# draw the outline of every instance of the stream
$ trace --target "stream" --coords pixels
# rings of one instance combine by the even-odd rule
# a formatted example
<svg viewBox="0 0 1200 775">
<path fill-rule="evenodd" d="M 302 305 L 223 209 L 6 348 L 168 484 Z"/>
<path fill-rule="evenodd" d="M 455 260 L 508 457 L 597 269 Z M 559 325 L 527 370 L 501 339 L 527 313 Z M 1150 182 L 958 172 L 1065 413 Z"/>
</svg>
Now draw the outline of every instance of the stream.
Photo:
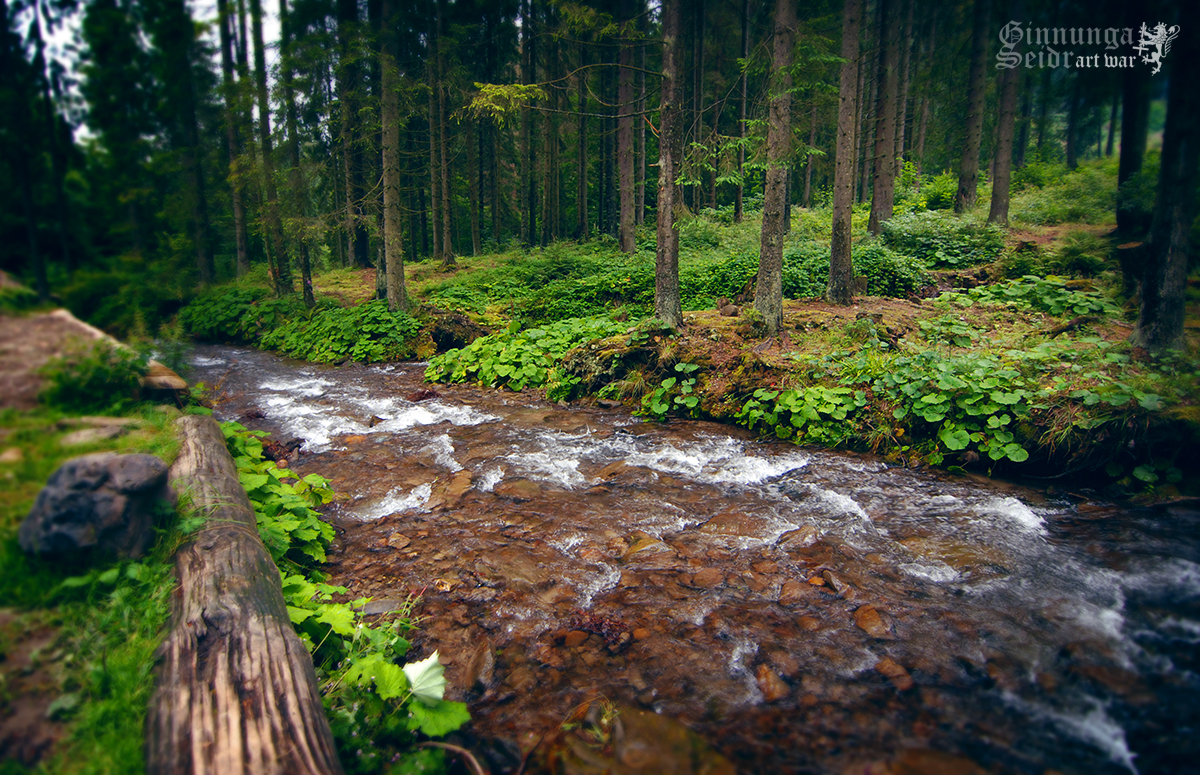
<svg viewBox="0 0 1200 775">
<path fill-rule="evenodd" d="M 191 376 L 224 394 L 215 415 L 303 443 L 290 467 L 330 478 L 340 496 L 325 514 L 339 528 L 328 571 L 354 597 L 371 596 L 370 613 L 391 610 L 412 591 L 421 593 L 414 657 L 440 650 L 453 698 L 470 701 L 476 734 L 530 748 L 581 703 L 597 697 L 679 719 L 745 772 L 864 773 L 873 762 L 900 761 L 896 773 L 1176 773 L 1200 768 L 1200 513 L 1194 505 L 1144 510 L 972 476 L 895 467 L 869 456 L 762 441 L 738 428 L 701 421 L 642 422 L 625 409 L 566 407 L 512 392 L 423 384 L 424 364 L 317 366 L 247 349 L 200 346 Z"/>
</svg>

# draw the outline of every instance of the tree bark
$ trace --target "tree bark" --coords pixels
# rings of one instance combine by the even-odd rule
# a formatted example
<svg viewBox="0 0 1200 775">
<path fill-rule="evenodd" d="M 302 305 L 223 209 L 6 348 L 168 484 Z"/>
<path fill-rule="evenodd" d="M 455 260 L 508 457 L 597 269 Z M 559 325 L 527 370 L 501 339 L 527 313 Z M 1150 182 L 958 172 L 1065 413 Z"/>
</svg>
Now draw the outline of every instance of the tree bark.
<svg viewBox="0 0 1200 775">
<path fill-rule="evenodd" d="M 853 272 L 851 252 L 851 218 L 854 196 L 855 158 L 857 120 L 858 76 L 860 65 L 859 34 L 863 16 L 862 0 L 845 0 L 843 15 L 842 63 L 840 79 L 838 121 L 834 181 L 834 194 L 829 281 L 826 296 L 829 303 L 846 306 L 852 302 L 853 288 Z"/>
<path fill-rule="evenodd" d="M 1018 67 L 1005 70 L 1001 80 L 1000 114 L 997 129 L 998 141 L 995 153 L 995 166 L 992 192 L 988 222 L 1007 225 L 1008 220 L 1010 183 L 1013 154 L 1013 140 L 1017 102 L 1017 91 L 1019 79 Z"/>
<path fill-rule="evenodd" d="M 859 149 L 858 153 L 859 171 L 859 180 L 857 201 L 862 202 L 866 200 L 871 171 L 872 155 L 869 145 L 871 138 L 875 137 L 874 112 L 878 83 L 875 73 L 875 66 L 883 44 L 881 39 L 872 40 L 871 30 L 878 27 L 865 18 L 870 6 L 864 6 L 864 21 L 862 32 L 864 52 L 874 52 L 874 56 L 864 56 L 859 70 L 859 116 L 860 120 L 858 134 Z M 880 10 L 880 3 L 876 2 L 876 16 Z"/>
<path fill-rule="evenodd" d="M 229 173 L 228 180 L 230 184 L 236 248 L 236 272 L 238 277 L 244 276 L 250 269 L 249 245 L 244 198 L 244 188 L 239 162 L 241 147 L 238 116 L 240 112 L 236 107 L 237 93 L 233 72 L 233 56 L 230 29 L 232 22 L 227 0 L 218 0 L 218 20 L 221 51 L 224 119 L 229 158 Z"/>
<path fill-rule="evenodd" d="M 815 146 L 817 131 L 817 107 L 815 99 L 811 109 L 810 131 L 808 141 L 809 150 L 806 161 L 803 195 L 803 207 L 808 208 L 811 206 L 811 192 L 814 162 L 814 154 L 810 152 Z"/>
<path fill-rule="evenodd" d="M 968 111 L 966 121 L 964 147 L 960 163 L 958 188 L 955 200 L 955 213 L 962 213 L 976 204 L 980 153 L 982 137 L 984 101 L 986 89 L 986 74 L 987 40 L 990 18 L 990 0 L 975 0 L 972 31 L 972 49 L 968 89 Z"/>
<path fill-rule="evenodd" d="M 896 109 L 896 130 L 895 157 L 897 166 L 894 171 L 897 178 L 901 174 L 906 154 L 906 138 L 912 137 L 906 128 L 908 117 L 908 102 L 910 86 L 911 66 L 913 43 L 913 29 L 915 0 L 905 0 L 905 23 L 900 45 L 900 53 L 899 73 L 900 81 Z"/>
<path fill-rule="evenodd" d="M 744 179 L 745 149 L 743 144 L 738 145 L 738 184 L 736 188 L 734 218 L 735 223 L 741 223 L 743 218 L 745 184 Z M 739 138 L 744 141 L 746 134 L 746 128 L 748 89 L 747 72 L 743 69 L 740 78 L 739 122 Z M 744 62 L 748 58 L 749 30 L 749 0 L 742 0 L 741 13 L 741 58 Z"/>
<path fill-rule="evenodd" d="M 147 771 L 153 775 L 287 775 L 342 772 L 323 707 L 311 658 L 291 625 L 281 587 L 280 574 L 258 536 L 255 516 L 217 423 L 211 417 L 185 416 L 179 420 L 183 447 L 169 474 L 174 489 L 189 492 L 193 510 L 207 519 L 206 526 L 176 552 L 176 571 L 180 587 L 174 601 L 171 629 L 157 652 L 159 667 L 146 721 Z"/>
<path fill-rule="evenodd" d="M 1079 127 L 1079 118 L 1081 97 L 1080 92 L 1081 88 L 1078 74 L 1076 72 L 1068 106 L 1068 119 L 1066 131 L 1066 163 L 1068 168 L 1073 170 L 1078 167 Z"/>
<path fill-rule="evenodd" d="M 464 120 L 465 128 L 465 142 L 467 147 L 468 163 L 468 177 L 467 181 L 468 191 L 472 254 L 476 256 L 480 255 L 482 251 L 481 223 L 480 218 L 480 204 L 482 181 L 482 177 L 480 173 L 479 150 L 476 140 L 476 123 L 474 119 L 468 118 Z"/>
<path fill-rule="evenodd" d="M 878 235 L 882 228 L 882 224 L 891 218 L 894 204 L 895 179 L 896 115 L 898 84 L 899 27 L 896 23 L 897 11 L 897 0 L 879 0 L 879 38 L 880 42 L 878 72 L 879 93 L 876 103 L 876 115 L 872 206 L 870 213 L 868 229 L 873 234 Z"/>
<path fill-rule="evenodd" d="M 682 317 L 678 268 L 679 233 L 675 225 L 675 211 L 678 205 L 677 164 L 682 143 L 681 128 L 682 107 L 679 90 L 679 72 L 682 46 L 681 35 L 682 19 L 681 0 L 662 0 L 663 44 L 663 76 L 660 107 L 659 165 L 657 197 L 657 237 L 656 258 L 655 317 L 668 327 L 677 328 L 682 325 Z"/>
<path fill-rule="evenodd" d="M 283 297 L 294 292 L 289 262 L 284 242 L 276 185 L 272 142 L 270 126 L 270 109 L 267 87 L 265 59 L 262 31 L 262 15 L 261 0 L 250 0 L 251 19 L 253 36 L 255 80 L 259 113 L 261 164 L 266 200 L 266 217 L 271 253 L 271 273 L 276 294 Z"/>
<path fill-rule="evenodd" d="M 782 254 L 785 231 L 787 177 L 789 173 L 788 163 L 791 155 L 791 76 L 792 52 L 796 23 L 796 5 L 788 0 L 781 0 L 776 4 L 773 37 L 773 72 L 776 82 L 769 110 L 768 139 L 768 162 L 764 195 L 763 218 L 759 266 L 755 289 L 754 308 L 762 317 L 769 335 L 776 334 L 782 325 Z"/>
<path fill-rule="evenodd" d="M 579 42 L 579 63 L 580 69 L 577 75 L 578 98 L 577 159 L 577 215 L 576 238 L 582 240 L 587 240 L 590 233 L 588 206 L 588 173 L 589 161 L 588 157 L 587 114 L 587 52 L 584 42 Z"/>
<path fill-rule="evenodd" d="M 429 135 L 430 159 L 429 165 L 430 173 L 430 226 L 432 233 L 432 258 L 440 264 L 443 256 L 441 219 L 445 216 L 441 211 L 441 199 L 440 192 L 441 170 L 439 156 L 438 134 L 436 130 L 438 110 L 437 92 L 438 88 L 436 42 L 432 39 L 430 60 L 428 65 L 429 83 L 428 130 Z"/>
<path fill-rule="evenodd" d="M 70 235 L 70 212 L 65 190 L 66 165 L 62 139 L 59 130 L 59 119 L 55 105 L 51 98 L 51 77 L 47 75 L 41 26 L 41 0 L 34 2 L 36 39 L 36 58 L 35 65 L 40 82 L 51 164 L 59 245 L 64 268 L 70 277 L 74 269 L 69 243 Z M 202 284 L 204 282 L 204 270 L 208 268 L 211 282 L 211 253 L 207 265 L 201 263 Z"/>
<path fill-rule="evenodd" d="M 522 242 L 527 245 L 532 245 L 536 238 L 537 185 L 536 180 L 536 157 L 534 135 L 534 118 L 531 108 L 525 107 L 522 114 L 521 141 L 522 165 L 521 170 L 521 194 L 524 206 L 524 219 L 522 223 Z M 531 6 L 532 0 L 522 0 L 521 6 L 522 20 L 521 30 L 522 40 L 522 83 L 528 85 L 535 83 L 536 57 L 536 41 L 533 31 L 534 20 Z"/>
<path fill-rule="evenodd" d="M 1014 167 L 1018 169 L 1023 168 L 1026 162 L 1026 150 L 1028 145 L 1030 124 L 1032 119 L 1032 92 L 1029 77 L 1023 74 L 1018 76 L 1018 80 L 1025 79 L 1025 88 L 1022 95 L 1019 130 L 1015 145 Z M 1017 91 L 1021 91 L 1019 85 Z"/>
<path fill-rule="evenodd" d="M 645 7 L 644 2 L 639 2 L 639 36 L 641 40 L 638 47 L 639 69 L 637 76 L 638 99 L 637 104 L 637 114 L 634 120 L 638 128 L 635 134 L 635 221 L 636 225 L 644 225 L 645 205 L 646 165 L 646 115 L 647 99 L 646 80 Z"/>
<path fill-rule="evenodd" d="M 1200 157 L 1200 93 L 1195 86 L 1200 80 L 1200 57 L 1184 56 L 1173 60 L 1168 89 L 1167 119 L 1163 137 L 1160 171 L 1147 262 L 1142 275 L 1141 306 L 1137 326 L 1131 338 L 1132 343 L 1156 355 L 1185 348 L 1184 327 L 1189 242 L 1192 226 L 1197 213 L 1196 175 Z M 1200 6 L 1185 3 L 1180 5 L 1179 26 L 1183 31 L 1200 29 Z"/>
<path fill-rule="evenodd" d="M 339 69 L 338 89 L 341 112 L 341 141 L 343 146 L 346 195 L 346 229 L 349 242 L 350 260 L 355 267 L 366 268 L 370 265 L 367 232 L 362 210 L 363 188 L 362 176 L 363 160 L 361 130 L 359 113 L 360 105 L 361 74 L 354 49 L 358 46 L 358 6 L 356 0 L 337 0 L 338 24 L 338 36 L 342 59 Z"/>
<path fill-rule="evenodd" d="M 621 251 L 632 254 L 635 250 L 633 114 L 634 91 L 633 86 L 633 47 L 623 40 L 619 50 L 618 89 L 618 118 L 617 159 L 619 198 L 618 240 Z M 622 4 L 622 24 L 629 25 L 629 2 L 625 0 Z"/>
<path fill-rule="evenodd" d="M 1128 68 L 1123 72 L 1122 95 L 1122 112 L 1118 169 L 1118 188 L 1140 171 L 1145 154 L 1148 136 L 1148 122 L 1150 95 L 1148 70 L 1144 67 Z M 1121 206 L 1119 198 L 1116 217 L 1119 230 L 1130 236 L 1147 228 L 1149 224 L 1140 221 L 1137 211 Z"/>
<path fill-rule="evenodd" d="M 298 133 L 293 77 L 292 43 L 294 39 L 294 32 L 291 28 L 287 0 L 279 0 L 282 50 L 282 84 L 284 92 L 286 129 L 290 161 L 289 180 L 292 191 L 292 205 L 295 219 L 303 219 L 307 214 L 307 204 L 308 194 L 300 159 L 300 143 Z M 304 304 L 310 309 L 315 306 L 309 250 L 304 226 L 302 222 L 294 231 L 294 238 L 298 248 L 302 278 L 302 289 Z"/>
<path fill-rule="evenodd" d="M 404 249 L 402 227 L 400 138 L 401 120 L 399 102 L 400 74 L 399 70 L 398 9 L 396 0 L 382 0 L 381 16 L 382 20 L 380 47 L 382 150 L 383 167 L 384 269 L 386 276 L 386 295 L 389 312 L 407 312 L 409 305 L 404 274 Z M 474 224 L 477 230 L 478 221 L 476 210 Z"/>
<path fill-rule="evenodd" d="M 439 76 L 438 101 L 438 125 L 440 153 L 443 237 L 442 242 L 442 266 L 447 268 L 456 266 L 452 237 L 453 216 L 449 167 L 448 119 L 446 76 L 447 69 L 444 47 L 439 45 L 438 50 L 438 72 Z M 445 0 L 437 0 L 437 33 L 439 37 L 444 34 L 445 16 Z"/>
</svg>

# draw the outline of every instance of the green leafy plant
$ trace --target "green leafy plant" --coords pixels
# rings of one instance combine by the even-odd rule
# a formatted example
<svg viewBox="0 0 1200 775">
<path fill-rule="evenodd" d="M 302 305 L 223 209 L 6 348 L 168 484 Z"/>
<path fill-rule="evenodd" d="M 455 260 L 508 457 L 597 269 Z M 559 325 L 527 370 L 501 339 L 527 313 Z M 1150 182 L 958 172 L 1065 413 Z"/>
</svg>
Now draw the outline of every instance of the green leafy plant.
<svg viewBox="0 0 1200 775">
<path fill-rule="evenodd" d="M 322 695 L 347 773 L 376 773 L 397 758 L 412 767 L 425 766 L 441 771 L 442 753 L 418 749 L 419 735 L 439 737 L 459 728 L 471 718 L 464 703 L 444 701 L 445 682 L 436 652 L 424 661 L 399 666 L 411 643 L 403 636 L 415 628 L 411 613 L 416 600 L 410 597 L 388 624 L 370 625 L 361 616 L 368 598 L 345 602 L 334 600 L 347 594 L 346 588 L 327 584 L 317 570 L 335 533 L 314 509 L 330 500 L 333 494 L 325 479 L 313 473 L 297 480 L 262 458 L 262 432 L 249 431 L 236 423 L 222 423 L 222 429 L 257 518 L 260 534 L 277 564 L 283 569 L 282 588 L 292 624 L 313 656 Z"/>
<path fill-rule="evenodd" d="M 134 403 L 140 386 L 140 380 L 147 372 L 147 358 L 133 350 L 100 339 L 89 346 L 75 346 L 59 357 L 50 360 L 37 372 L 47 381 L 39 397 L 44 404 L 66 411 L 87 412 L 99 412 L 122 409 Z"/>
<path fill-rule="evenodd" d="M 1119 309 L 1111 302 L 1097 292 L 1068 288 L 1065 279 L 1052 275 L 1045 277 L 1029 276 L 1003 283 L 978 287 L 954 295 L 963 303 L 980 302 L 1008 306 L 1022 310 L 1035 310 L 1055 315 L 1082 315 L 1096 313 L 1106 315 L 1119 315 Z"/>
<path fill-rule="evenodd" d="M 579 344 L 624 331 L 629 325 L 602 317 L 570 319 L 522 331 L 515 322 L 506 332 L 479 338 L 466 347 L 444 353 L 432 359 L 426 371 L 426 379 L 432 382 L 475 382 L 494 387 L 505 386 L 517 392 L 528 387 L 541 387 L 547 383 L 553 370 L 566 352 Z"/>
<path fill-rule="evenodd" d="M 676 363 L 673 368 L 677 375 L 665 378 L 653 391 L 643 396 L 641 414 L 663 422 L 673 410 L 689 416 L 697 416 L 700 398 L 695 394 L 696 378 L 694 374 L 700 367 L 690 363 Z"/>
<path fill-rule="evenodd" d="M 866 392 L 845 386 L 812 385 L 804 388 L 779 390 L 766 388 L 757 388 L 736 415 L 736 420 L 747 428 L 773 432 L 777 438 L 794 440 L 797 444 L 806 441 L 834 446 L 853 436 L 855 428 L 846 421 L 849 415 L 867 404 Z"/>
<path fill-rule="evenodd" d="M 322 363 L 340 362 L 346 360 L 372 362 L 406 359 L 413 355 L 412 341 L 420 329 L 419 323 L 406 313 L 389 311 L 385 300 L 373 300 L 354 307 L 330 307 L 316 311 L 310 318 L 294 317 L 265 333 L 261 339 L 261 346 L 278 350 L 286 355 Z"/>
<path fill-rule="evenodd" d="M 954 268 L 988 262 L 999 256 L 1004 247 L 1004 232 L 996 225 L 975 223 L 944 212 L 918 212 L 899 215 L 884 223 L 881 235 L 884 244 L 896 251 L 918 258 L 931 268 Z"/>
</svg>

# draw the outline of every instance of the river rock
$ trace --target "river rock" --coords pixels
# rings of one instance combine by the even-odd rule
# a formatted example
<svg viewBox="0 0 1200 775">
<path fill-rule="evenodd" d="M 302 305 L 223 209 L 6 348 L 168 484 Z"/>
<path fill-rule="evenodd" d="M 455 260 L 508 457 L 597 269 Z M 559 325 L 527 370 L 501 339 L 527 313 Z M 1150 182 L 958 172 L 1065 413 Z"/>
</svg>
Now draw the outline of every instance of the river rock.
<svg viewBox="0 0 1200 775">
<path fill-rule="evenodd" d="M 818 532 L 816 528 L 810 525 L 806 525 L 794 530 L 783 534 L 779 539 L 777 544 L 781 549 L 790 550 L 805 548 L 810 546 L 815 543 L 818 537 Z"/>
<path fill-rule="evenodd" d="M 799 581 L 793 579 L 784 582 L 781 588 L 778 602 L 782 605 L 793 605 L 802 601 L 805 594 L 804 588 L 806 585 Z"/>
<path fill-rule="evenodd" d="M 694 574 L 692 578 L 692 584 L 697 587 L 708 589 L 716 587 L 724 582 L 724 576 L 723 572 L 716 568 L 709 567 L 701 570 Z"/>
<path fill-rule="evenodd" d="M 914 682 L 907 670 L 901 665 L 897 663 L 889 657 L 884 657 L 875 666 L 875 670 L 889 679 L 898 690 L 903 691 L 910 689 L 914 686 Z"/>
<path fill-rule="evenodd" d="M 519 502 L 531 500 L 542 495 L 542 488 L 536 483 L 530 480 L 522 478 L 515 478 L 502 481 L 492 489 L 498 496 Z"/>
<path fill-rule="evenodd" d="M 821 628 L 820 620 L 812 616 L 801 616 L 797 619 L 797 623 L 802 630 L 810 632 L 815 632 Z"/>
<path fill-rule="evenodd" d="M 167 484 L 167 466 L 155 456 L 143 454 L 121 455 L 114 453 L 97 453 L 68 460 L 52 474 L 20 528 L 19 543 L 26 552 L 44 557 L 75 561 L 83 554 L 97 553 L 101 555 L 134 558 L 142 556 L 152 543 L 154 518 L 162 504 L 173 508 L 174 496 Z"/>
<path fill-rule="evenodd" d="M 875 608 L 869 605 L 864 605 L 855 610 L 853 616 L 857 626 L 872 637 L 881 639 L 890 637 L 890 631 Z"/>
<path fill-rule="evenodd" d="M 770 666 L 761 663 L 756 670 L 756 680 L 766 702 L 771 703 L 788 696 L 790 688 Z"/>
<path fill-rule="evenodd" d="M 565 635 L 563 640 L 564 646 L 569 648 L 581 646 L 589 637 L 590 633 L 579 630 L 572 630 Z"/>
<path fill-rule="evenodd" d="M 410 545 L 411 539 L 402 533 L 396 532 L 389 536 L 386 543 L 390 548 L 397 549 L 403 549 Z"/>
</svg>

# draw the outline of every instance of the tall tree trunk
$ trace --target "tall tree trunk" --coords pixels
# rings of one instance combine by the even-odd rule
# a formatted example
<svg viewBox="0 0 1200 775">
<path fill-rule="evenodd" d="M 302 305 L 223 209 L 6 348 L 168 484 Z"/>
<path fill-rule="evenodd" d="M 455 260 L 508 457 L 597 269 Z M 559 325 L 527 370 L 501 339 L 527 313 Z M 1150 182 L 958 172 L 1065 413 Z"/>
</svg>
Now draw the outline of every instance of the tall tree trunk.
<svg viewBox="0 0 1200 775">
<path fill-rule="evenodd" d="M 70 235 L 70 220 L 68 203 L 65 192 L 65 156 L 59 130 L 58 114 L 51 96 L 51 78 L 47 72 L 41 26 L 41 0 L 34 2 L 36 47 L 35 67 L 39 77 L 51 164 L 59 246 L 64 268 L 70 275 L 74 269 L 69 243 Z M 211 269 L 211 255 L 207 267 Z M 206 267 L 202 263 L 201 272 Z M 7 24 L 7 15 L 3 18 Z"/>
<path fill-rule="evenodd" d="M 829 282 L 825 298 L 832 304 L 847 306 L 852 302 L 853 288 L 853 272 L 851 252 L 851 218 L 854 196 L 856 132 L 858 126 L 857 109 L 860 62 L 859 35 L 863 17 L 862 0 L 845 0 L 843 12 L 842 64 L 840 78 L 838 120 L 834 181 L 834 194 Z"/>
<path fill-rule="evenodd" d="M 590 232 L 588 208 L 588 170 L 589 164 L 587 130 L 587 50 L 582 40 L 579 44 L 579 63 L 580 69 L 577 75 L 578 82 L 577 173 L 577 216 L 576 237 L 581 240 L 588 239 Z"/>
<path fill-rule="evenodd" d="M 811 149 L 815 147 L 817 131 L 817 107 L 815 99 L 811 109 L 811 114 L 810 131 L 808 140 L 808 144 L 810 151 L 807 155 L 805 170 L 805 175 L 803 197 L 803 207 L 808 208 L 811 206 L 811 191 L 814 163 L 814 154 L 811 153 Z"/>
<path fill-rule="evenodd" d="M 633 47 L 626 41 L 620 46 L 618 77 L 618 118 L 617 159 L 619 198 L 618 244 L 624 253 L 633 253 L 635 249 L 633 116 L 634 91 L 633 86 Z M 628 0 L 623 0 L 621 11 L 623 25 L 629 26 L 631 16 Z M 627 33 L 623 31 L 621 37 L 627 37 Z"/>
<path fill-rule="evenodd" d="M 294 74 L 292 46 L 296 34 L 291 28 L 287 0 L 279 0 L 282 43 L 282 81 L 285 103 L 285 118 L 290 161 L 289 180 L 292 191 L 292 204 L 295 218 L 301 219 L 308 215 L 307 203 L 308 195 L 301 163 L 293 78 Z M 293 238 L 298 247 L 302 279 L 302 292 L 305 305 L 310 309 L 316 305 L 313 291 L 311 266 L 306 231 L 302 224 L 294 232 Z"/>
<path fill-rule="evenodd" d="M 895 176 L 900 176 L 906 156 L 906 138 L 911 137 L 906 128 L 908 117 L 908 102 L 910 86 L 912 51 L 914 43 L 913 30 L 915 0 L 905 0 L 905 23 L 900 45 L 899 77 L 900 81 L 896 107 L 895 156 L 896 161 Z"/>
<path fill-rule="evenodd" d="M 1148 136 L 1148 122 L 1150 94 L 1148 69 L 1143 67 L 1128 68 L 1123 72 L 1122 95 L 1122 120 L 1120 138 L 1120 155 L 1118 165 L 1118 188 L 1140 171 L 1143 163 Z M 1134 235 L 1151 225 L 1140 221 L 1136 210 L 1121 206 L 1122 201 L 1119 197 L 1116 217 L 1118 228 L 1127 235 Z"/>
<path fill-rule="evenodd" d="M 637 86 L 638 92 L 636 124 L 638 128 L 635 134 L 635 179 L 636 183 L 635 204 L 635 223 L 640 226 L 644 224 L 645 206 L 646 162 L 646 120 L 647 96 L 646 83 L 645 4 L 639 1 L 639 36 L 641 40 L 638 47 L 638 60 Z"/>
<path fill-rule="evenodd" d="M 1039 92 L 1039 104 L 1037 126 L 1036 148 L 1038 152 L 1038 161 L 1044 161 L 1042 154 L 1045 138 L 1048 127 L 1048 113 L 1052 90 L 1051 69 L 1045 67 L 1042 71 L 1042 77 Z"/>
<path fill-rule="evenodd" d="M 738 184 L 736 189 L 734 217 L 735 223 L 741 223 L 743 217 L 744 203 L 745 149 L 743 144 L 738 145 Z M 746 129 L 748 89 L 748 81 L 746 72 L 743 68 L 740 79 L 739 120 L 739 138 L 744 141 L 746 134 Z M 741 13 L 741 58 L 744 62 L 749 57 L 749 0 L 742 0 Z"/>
<path fill-rule="evenodd" d="M 662 0 L 663 52 L 663 75 L 660 105 L 659 165 L 657 197 L 657 235 L 655 285 L 655 317 L 668 327 L 677 328 L 682 325 L 682 318 L 678 266 L 679 233 L 674 222 L 679 190 L 676 183 L 678 155 L 682 151 L 681 119 L 682 107 L 679 87 L 682 21 L 681 0 Z"/>
<path fill-rule="evenodd" d="M 1113 156 L 1115 145 L 1115 131 L 1121 94 L 1118 92 L 1113 94 L 1110 110 L 1110 114 L 1108 124 L 1107 138 L 1105 146 L 1104 156 L 1109 157 Z"/>
<path fill-rule="evenodd" d="M 345 157 L 346 215 L 346 227 L 349 243 L 351 261 L 356 268 L 370 267 L 367 230 L 363 210 L 363 142 L 360 115 L 360 95 L 362 76 L 357 60 L 359 26 L 358 6 L 356 0 L 337 0 L 338 20 L 338 36 L 342 59 L 339 69 L 338 89 L 341 112 L 341 140 Z"/>
<path fill-rule="evenodd" d="M 468 178 L 467 182 L 469 203 L 472 254 L 476 256 L 480 255 L 482 251 L 482 245 L 480 215 L 480 197 L 482 184 L 479 160 L 479 150 L 476 140 L 476 123 L 474 119 L 468 117 L 465 121 L 465 142 L 467 147 L 468 161 Z"/>
<path fill-rule="evenodd" d="M 294 292 L 289 261 L 285 248 L 275 178 L 274 160 L 270 124 L 270 107 L 268 97 L 262 27 L 262 15 L 261 0 L 250 0 L 254 55 L 255 80 L 259 113 L 261 165 L 266 201 L 266 217 L 271 253 L 271 273 L 276 294 L 282 296 Z"/>
<path fill-rule="evenodd" d="M 447 268 L 456 266 L 452 237 L 453 215 L 449 166 L 450 149 L 448 139 L 448 119 L 446 74 L 447 68 L 444 47 L 439 45 L 438 50 L 438 60 L 439 87 L 437 92 L 438 108 L 439 157 L 441 172 L 440 188 L 442 199 L 442 266 Z M 444 18 L 445 0 L 437 0 L 437 33 L 440 38 L 444 33 Z"/>
<path fill-rule="evenodd" d="M 762 316 L 769 336 L 777 333 L 782 325 L 782 255 L 785 227 L 787 178 L 789 174 L 788 163 L 791 153 L 791 79 L 792 52 L 796 23 L 795 4 L 785 0 L 776 3 L 773 36 L 773 75 L 776 80 L 769 108 L 768 139 L 768 165 L 766 173 L 759 266 L 755 290 L 754 308 Z"/>
<path fill-rule="evenodd" d="M 404 250 L 402 229 L 400 137 L 401 123 L 399 100 L 400 77 L 399 66 L 400 48 L 397 33 L 399 22 L 399 9 L 397 0 L 382 0 L 381 15 L 382 19 L 380 47 L 382 144 L 383 176 L 384 262 L 386 277 L 386 295 L 389 312 L 407 312 L 409 305 L 404 274 Z M 478 225 L 477 216 L 474 225 Z"/>
<path fill-rule="evenodd" d="M 1066 159 L 1067 167 L 1073 170 L 1077 168 L 1078 164 L 1079 128 L 1079 118 L 1081 97 L 1080 92 L 1081 88 L 1078 73 L 1074 78 L 1074 82 L 1068 104 L 1068 119 L 1066 131 Z"/>
<path fill-rule="evenodd" d="M 220 37 L 224 110 L 224 120 L 229 157 L 229 181 L 231 193 L 236 249 L 236 272 L 238 277 L 244 276 L 250 269 L 249 241 L 247 230 L 243 177 L 239 163 L 241 152 L 240 124 L 237 117 L 240 112 L 236 107 L 238 89 L 234 82 L 231 26 L 233 22 L 227 0 L 218 0 L 218 20 Z"/>
<path fill-rule="evenodd" d="M 521 171 L 521 195 L 523 199 L 524 211 L 521 233 L 523 243 L 531 246 L 536 238 L 536 159 L 534 135 L 534 117 L 531 108 L 525 107 L 522 114 L 521 139 L 522 166 Z M 522 46 L 522 83 L 528 85 L 536 82 L 536 40 L 533 29 L 534 22 L 531 4 L 534 0 L 522 0 L 522 22 L 521 26 Z"/>
<path fill-rule="evenodd" d="M 995 155 L 995 164 L 993 185 L 988 222 L 1007 225 L 1009 206 L 1009 194 L 1013 152 L 1013 140 L 1019 78 L 1019 71 L 1016 67 L 1005 70 L 1001 78 L 1000 114 L 997 129 L 998 140 Z"/>
<path fill-rule="evenodd" d="M 880 42 L 878 72 L 879 93 L 876 103 L 876 116 L 874 158 L 873 193 L 868 229 L 873 234 L 879 235 L 883 223 L 890 219 L 893 211 L 895 182 L 896 115 L 898 86 L 899 27 L 896 23 L 898 13 L 897 0 L 879 0 L 879 38 Z"/>
<path fill-rule="evenodd" d="M 860 180 L 857 201 L 862 202 L 866 200 L 872 168 L 873 154 L 870 147 L 871 140 L 875 137 L 875 122 L 877 118 L 875 111 L 878 83 L 876 76 L 876 66 L 883 47 L 882 39 L 873 39 L 871 31 L 878 28 L 878 24 L 864 18 L 862 34 L 864 39 L 863 50 L 874 54 L 863 58 L 859 86 L 860 121 L 858 133 L 859 150 L 858 155 L 860 167 L 859 174 Z M 876 21 L 880 12 L 881 3 L 877 1 L 875 5 Z"/>
<path fill-rule="evenodd" d="M 428 64 L 429 86 L 428 126 L 430 154 L 430 216 L 433 246 L 432 251 L 433 260 L 441 263 L 443 256 L 442 233 L 441 222 L 445 215 L 441 210 L 441 175 L 439 137 L 437 130 L 439 109 L 437 95 L 438 87 L 436 37 L 431 37 L 431 49 L 430 60 Z"/>
<path fill-rule="evenodd" d="M 930 24 L 930 33 L 925 52 L 925 58 L 931 61 L 926 71 L 924 87 L 922 91 L 921 105 L 917 133 L 915 153 L 918 175 L 923 174 L 924 168 L 924 157 L 928 126 L 931 109 L 930 85 L 933 79 L 933 54 L 936 50 L 936 39 L 938 23 L 938 16 L 934 14 Z"/>
<path fill-rule="evenodd" d="M 1018 80 L 1024 80 L 1025 86 L 1022 94 L 1019 130 L 1015 145 L 1014 167 L 1018 169 L 1023 168 L 1026 162 L 1026 151 L 1029 140 L 1029 133 L 1032 116 L 1032 90 L 1030 86 L 1030 77 L 1024 73 L 1018 75 Z M 1018 92 L 1022 91 L 1018 86 Z"/>
<path fill-rule="evenodd" d="M 1147 263 L 1142 274 L 1141 307 L 1137 326 L 1131 338 L 1132 343 L 1154 354 L 1185 349 L 1184 324 L 1189 242 L 1193 223 L 1197 214 L 1196 176 L 1200 155 L 1200 91 L 1195 87 L 1200 80 L 1200 57 L 1183 56 L 1173 59 L 1168 89 L 1167 119 L 1163 137 L 1159 181 L 1147 255 Z M 1200 29 L 1200 6 L 1194 3 L 1180 4 L 1179 27 L 1184 31 Z"/>
<path fill-rule="evenodd" d="M 987 41 L 990 18 L 990 0 L 974 0 L 972 36 L 972 49 L 968 90 L 968 110 L 965 129 L 965 141 L 959 171 L 959 183 L 955 201 L 955 213 L 961 213 L 974 206 L 977 196 L 980 149 L 982 138 L 984 100 L 986 89 L 986 75 Z"/>
</svg>

